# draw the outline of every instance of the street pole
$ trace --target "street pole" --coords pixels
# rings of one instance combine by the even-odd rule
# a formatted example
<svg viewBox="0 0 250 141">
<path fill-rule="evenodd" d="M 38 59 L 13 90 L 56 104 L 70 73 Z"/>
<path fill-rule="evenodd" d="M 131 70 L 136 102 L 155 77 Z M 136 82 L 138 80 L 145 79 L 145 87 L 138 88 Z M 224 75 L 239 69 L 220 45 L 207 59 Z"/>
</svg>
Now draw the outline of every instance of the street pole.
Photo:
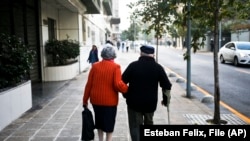
<svg viewBox="0 0 250 141">
<path fill-rule="evenodd" d="M 219 48 L 221 48 L 221 40 L 222 42 L 221 36 L 222 38 L 221 29 L 221 20 L 219 23 Z"/>
<path fill-rule="evenodd" d="M 134 44 L 135 40 L 135 18 L 133 16 L 133 48 L 136 52 L 135 48 L 135 44 L 134 46 L 135 42 Z"/>
<path fill-rule="evenodd" d="M 189 98 L 191 98 L 191 52 L 190 54 L 191 46 L 191 22 L 190 17 L 191 19 L 190 14 L 190 0 L 188 2 L 188 21 L 187 36 L 187 56 L 188 54 L 187 63 L 187 84 L 186 88 L 187 86 L 186 92 L 187 90 L 186 96 Z"/>
<path fill-rule="evenodd" d="M 156 61 L 158 64 L 158 47 L 159 39 L 159 35 L 156 35 L 157 39 L 156 37 L 157 42 L 156 47 Z M 157 14 L 157 19 L 159 23 L 159 1 L 157 5 L 157 11 L 158 9 Z M 159 26 L 160 26 L 158 22 L 157 25 L 155 26 L 157 26 L 156 30 L 159 30 Z"/>
</svg>

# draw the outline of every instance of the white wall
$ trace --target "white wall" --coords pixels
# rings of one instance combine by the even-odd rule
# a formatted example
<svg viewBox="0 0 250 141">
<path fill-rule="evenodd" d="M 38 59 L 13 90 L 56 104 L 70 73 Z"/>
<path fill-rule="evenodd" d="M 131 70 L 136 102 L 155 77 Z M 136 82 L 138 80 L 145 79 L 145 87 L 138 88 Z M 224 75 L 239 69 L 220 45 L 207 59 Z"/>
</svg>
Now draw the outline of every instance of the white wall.
<svg viewBox="0 0 250 141">
<path fill-rule="evenodd" d="M 98 46 L 98 47 L 104 44 L 105 42 L 105 30 L 106 24 L 105 20 L 103 16 L 98 14 L 96 15 L 92 14 L 94 15 L 89 14 L 91 15 L 86 15 L 84 16 L 86 27 L 86 46 L 90 47 L 94 44 Z M 91 32 L 95 32 L 94 37 L 93 36 L 91 33 Z M 88 32 L 88 28 L 89 26 L 89 30 Z M 88 33 L 89 31 L 89 35 L 88 37 Z"/>
<path fill-rule="evenodd" d="M 246 31 L 242 31 L 237 33 L 232 33 L 231 36 L 231 40 L 234 41 L 250 41 L 250 31 L 244 30 Z"/>
<path fill-rule="evenodd" d="M 58 27 L 59 39 L 65 39 L 68 37 L 65 35 L 69 35 L 69 39 L 75 40 L 79 41 L 79 30 L 78 13 L 74 13 L 67 10 L 60 10 L 58 13 Z"/>
<path fill-rule="evenodd" d="M 110 29 L 110 16 L 104 15 L 101 7 L 101 14 L 89 14 L 81 15 L 77 12 L 73 12 L 66 9 L 60 10 L 45 1 L 41 1 L 41 19 L 40 28 L 42 32 L 41 39 L 41 57 L 42 63 L 41 61 L 42 67 L 41 65 L 42 71 L 42 80 L 44 81 L 46 77 L 45 68 L 47 63 L 46 60 L 46 56 L 45 51 L 43 46 L 48 39 L 48 26 L 45 21 L 49 18 L 56 20 L 57 26 L 57 31 L 58 39 L 65 39 L 68 37 L 65 35 L 69 35 L 69 39 L 71 39 L 79 41 L 81 45 L 80 54 L 78 58 L 79 62 L 79 71 L 80 73 L 86 69 L 83 67 L 88 67 L 89 65 L 86 60 L 87 60 L 89 51 L 94 43 L 99 48 L 99 55 L 105 41 L 105 37 L 106 29 Z M 82 32 L 84 28 L 86 32 Z M 86 37 L 85 42 L 83 37 Z M 83 26 L 83 20 L 85 25 Z M 85 12 L 80 12 L 83 13 Z"/>
<path fill-rule="evenodd" d="M 47 77 L 50 75 L 46 73 L 45 68 L 47 63 L 46 60 L 46 55 L 44 47 L 45 42 L 48 40 L 48 27 L 47 22 L 46 22 L 48 18 L 51 18 L 55 20 L 57 25 L 57 38 L 60 40 L 65 39 L 68 37 L 65 35 L 68 35 L 70 39 L 78 41 L 82 44 L 82 33 L 80 37 L 79 31 L 80 32 L 82 32 L 82 26 L 80 20 L 81 22 L 81 17 L 77 12 L 73 12 L 66 9 L 60 10 L 50 4 L 45 2 L 46 1 L 41 1 L 41 24 L 40 22 L 41 27 L 41 31 L 42 35 L 41 36 L 41 44 L 42 42 L 41 49 L 40 48 L 41 52 L 42 67 L 41 65 L 42 71 L 42 81 L 45 81 Z M 80 71 L 80 63 L 78 66 L 78 70 Z M 81 57 L 78 57 L 78 61 L 79 59 Z"/>
<path fill-rule="evenodd" d="M 41 41 L 40 49 L 41 53 L 41 65 L 42 77 L 42 81 L 46 79 L 45 78 L 44 68 L 46 65 L 47 64 L 46 59 L 46 55 L 44 45 L 45 43 L 48 39 L 48 27 L 47 22 L 46 22 L 48 18 L 51 18 L 56 20 L 57 22 L 58 20 L 58 10 L 50 5 L 51 4 L 48 4 L 43 1 L 41 1 L 41 23 L 38 25 L 40 25 L 41 35 L 42 33 L 41 37 L 40 41 Z"/>
<path fill-rule="evenodd" d="M 32 107 L 31 81 L 28 81 L 18 86 L 8 90 L 4 91 L 0 93 L 0 131 L 12 122 L 18 118 L 24 113 Z"/>
</svg>

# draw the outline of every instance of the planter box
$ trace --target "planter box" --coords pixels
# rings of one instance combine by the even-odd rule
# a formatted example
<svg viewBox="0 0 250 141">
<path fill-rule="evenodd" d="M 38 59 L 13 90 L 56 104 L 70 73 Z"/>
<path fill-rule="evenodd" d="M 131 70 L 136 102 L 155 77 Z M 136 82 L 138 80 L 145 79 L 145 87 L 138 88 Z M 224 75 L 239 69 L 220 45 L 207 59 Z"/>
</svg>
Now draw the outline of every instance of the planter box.
<svg viewBox="0 0 250 141">
<path fill-rule="evenodd" d="M 0 93 L 0 131 L 12 122 L 18 118 L 24 113 L 32 107 L 32 98 L 31 81 L 28 81 L 18 86 Z"/>
<path fill-rule="evenodd" d="M 75 77 L 79 74 L 79 62 L 75 62 L 75 63 L 68 65 L 63 66 L 59 66 L 45 67 L 45 77 L 44 81 L 58 81 L 69 80 Z"/>
</svg>

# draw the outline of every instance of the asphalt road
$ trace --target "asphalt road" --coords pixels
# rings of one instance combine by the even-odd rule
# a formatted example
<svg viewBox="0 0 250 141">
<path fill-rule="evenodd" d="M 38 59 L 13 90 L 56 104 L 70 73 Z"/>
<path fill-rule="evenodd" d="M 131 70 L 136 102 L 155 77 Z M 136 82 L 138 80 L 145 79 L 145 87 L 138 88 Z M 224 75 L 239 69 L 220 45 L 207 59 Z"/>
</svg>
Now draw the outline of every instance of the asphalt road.
<svg viewBox="0 0 250 141">
<path fill-rule="evenodd" d="M 250 66 L 243 66 L 237 67 L 230 63 L 222 64 L 219 61 L 219 74 L 220 96 L 220 100 L 232 108 L 236 110 L 241 114 L 249 118 L 250 118 L 250 109 L 249 105 L 250 101 Z M 199 52 L 195 53 L 191 52 L 191 82 L 205 91 L 210 94 L 214 96 L 214 61 L 212 52 Z M 184 50 L 171 48 L 167 47 L 159 46 L 158 49 L 158 62 L 173 71 L 177 74 L 186 79 L 187 69 L 187 62 L 183 58 Z"/>
</svg>

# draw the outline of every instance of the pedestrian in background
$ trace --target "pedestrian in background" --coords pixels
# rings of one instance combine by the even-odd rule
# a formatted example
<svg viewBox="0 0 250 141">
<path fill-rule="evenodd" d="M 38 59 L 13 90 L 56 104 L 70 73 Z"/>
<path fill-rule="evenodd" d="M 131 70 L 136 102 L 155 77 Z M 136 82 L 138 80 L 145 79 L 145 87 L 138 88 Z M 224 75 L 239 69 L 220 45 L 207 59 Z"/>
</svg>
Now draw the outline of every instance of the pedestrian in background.
<svg viewBox="0 0 250 141">
<path fill-rule="evenodd" d="M 107 43 L 102 50 L 101 54 L 102 60 L 94 64 L 90 70 L 84 92 L 83 101 L 83 107 L 87 107 L 89 98 L 94 110 L 95 120 L 95 127 L 98 131 L 99 141 L 103 141 L 104 135 L 104 131 L 106 134 L 106 141 L 112 141 L 112 134 L 114 129 L 116 117 L 119 93 L 119 92 L 123 93 L 127 93 L 128 86 L 122 81 L 121 72 L 121 66 L 113 61 L 116 57 L 116 53 L 114 47 Z"/>
<path fill-rule="evenodd" d="M 128 52 L 129 48 L 128 44 L 126 47 L 126 52 Z"/>
<path fill-rule="evenodd" d="M 93 63 L 100 61 L 99 60 L 98 54 L 98 50 L 96 45 L 92 45 L 92 49 L 90 50 L 88 59 L 87 60 L 89 63 L 93 65 Z"/>
<path fill-rule="evenodd" d="M 120 41 L 117 41 L 117 48 L 119 52 L 120 46 Z"/>
<path fill-rule="evenodd" d="M 122 42 L 122 52 L 124 52 L 125 44 L 126 43 Z"/>
<path fill-rule="evenodd" d="M 129 64 L 123 73 L 122 76 L 123 81 L 129 86 L 128 91 L 124 96 L 126 99 L 127 106 L 128 118 L 130 133 L 132 141 L 139 141 L 140 134 L 139 129 L 140 125 L 146 124 L 151 125 L 153 124 L 153 117 L 157 107 L 158 97 L 158 84 L 162 88 L 163 94 L 163 100 L 161 101 L 164 106 L 168 106 L 169 103 L 167 103 L 170 99 L 170 92 L 172 85 L 163 67 L 155 61 L 154 54 L 154 48 L 150 46 L 144 46 L 140 47 L 140 55 L 139 59 Z"/>
</svg>

